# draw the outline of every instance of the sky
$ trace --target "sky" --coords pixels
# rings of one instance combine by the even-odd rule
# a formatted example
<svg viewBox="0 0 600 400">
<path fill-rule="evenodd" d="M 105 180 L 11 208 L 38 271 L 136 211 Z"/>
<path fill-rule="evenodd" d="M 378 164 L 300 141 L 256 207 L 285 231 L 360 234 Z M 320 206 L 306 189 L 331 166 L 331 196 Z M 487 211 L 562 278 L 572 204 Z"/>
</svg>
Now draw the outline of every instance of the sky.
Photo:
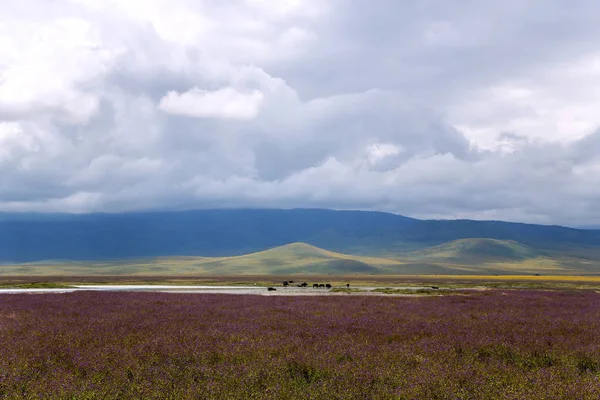
<svg viewBox="0 0 600 400">
<path fill-rule="evenodd" d="M 574 226 L 600 225 L 600 23 L 600 3 L 593 0 L 499 0 L 450 2 L 443 0 L 80 0 L 21 0 L 0 6 L 0 212 L 69 212 L 73 213 L 237 207 L 358 209 L 386 211 L 421 218 L 493 219 Z"/>
</svg>

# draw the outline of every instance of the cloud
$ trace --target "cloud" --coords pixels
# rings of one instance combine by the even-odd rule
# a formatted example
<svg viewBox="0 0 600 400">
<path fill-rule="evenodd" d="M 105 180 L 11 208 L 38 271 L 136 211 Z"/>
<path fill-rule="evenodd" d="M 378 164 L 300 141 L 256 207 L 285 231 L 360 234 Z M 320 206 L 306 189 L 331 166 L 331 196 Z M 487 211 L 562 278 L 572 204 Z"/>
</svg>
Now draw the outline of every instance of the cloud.
<svg viewBox="0 0 600 400">
<path fill-rule="evenodd" d="M 600 224 L 600 144 L 598 108 L 600 103 L 599 5 L 590 0 L 581 0 L 569 5 L 557 0 L 544 2 L 494 1 L 450 5 L 440 0 L 418 3 L 381 0 L 367 5 L 355 0 L 318 1 L 314 0 L 153 1 L 91 0 L 23 0 L 0 8 L 0 210 L 81 212 L 218 207 L 320 207 L 374 209 L 430 218 L 485 218 L 578 225 Z"/>
<path fill-rule="evenodd" d="M 160 101 L 159 108 L 168 113 L 201 118 L 210 118 L 251 119 L 255 117 L 259 112 L 263 97 L 262 93 L 256 90 L 248 94 L 241 93 L 231 87 L 227 87 L 214 91 L 208 91 L 195 88 L 183 93 L 179 93 L 175 91 L 168 92 Z"/>
</svg>

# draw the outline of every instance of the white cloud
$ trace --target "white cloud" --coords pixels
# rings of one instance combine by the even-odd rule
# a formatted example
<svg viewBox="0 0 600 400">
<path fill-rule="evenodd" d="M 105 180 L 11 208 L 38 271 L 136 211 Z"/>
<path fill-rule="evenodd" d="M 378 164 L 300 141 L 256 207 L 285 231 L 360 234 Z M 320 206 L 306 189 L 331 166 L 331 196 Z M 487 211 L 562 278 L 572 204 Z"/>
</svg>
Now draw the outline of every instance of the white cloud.
<svg viewBox="0 0 600 400">
<path fill-rule="evenodd" d="M 255 90 L 248 94 L 240 92 L 231 87 L 227 87 L 214 91 L 208 91 L 197 88 L 181 93 L 174 91 L 170 92 L 160 100 L 160 109 L 168 113 L 201 118 L 249 119 L 255 118 L 259 111 L 264 96 L 260 91 Z"/>
<path fill-rule="evenodd" d="M 100 43 L 97 32 L 89 21 L 78 18 L 65 17 L 39 22 L 18 19 L 5 21 L 0 31 L 0 36 L 12 38 L 0 42 L 0 119 L 27 119 L 34 115 L 49 117 L 64 123 L 84 124 L 96 113 L 98 106 L 98 95 L 91 90 L 108 70 L 118 53 L 117 49 L 104 48 Z"/>
<path fill-rule="evenodd" d="M 375 143 L 367 147 L 367 159 L 370 164 L 376 164 L 381 161 L 390 156 L 397 155 L 401 153 L 401 148 L 392 144 L 382 143 Z"/>
</svg>

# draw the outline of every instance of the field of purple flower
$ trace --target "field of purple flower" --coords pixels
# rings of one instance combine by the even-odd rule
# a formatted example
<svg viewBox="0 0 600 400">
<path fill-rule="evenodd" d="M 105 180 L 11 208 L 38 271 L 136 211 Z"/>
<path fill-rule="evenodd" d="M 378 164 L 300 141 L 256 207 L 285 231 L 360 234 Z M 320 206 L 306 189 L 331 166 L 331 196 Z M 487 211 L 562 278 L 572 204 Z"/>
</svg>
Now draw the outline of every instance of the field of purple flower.
<svg viewBox="0 0 600 400">
<path fill-rule="evenodd" d="M 250 399 L 254 398 L 411 399 L 600 399 L 600 294 L 589 292 L 491 291 L 466 296 L 420 297 L 372 297 L 362 296 L 310 297 L 280 297 L 192 294 L 83 292 L 68 294 L 0 295 L 0 398 L 71 398 L 82 399 L 163 398 Z"/>
</svg>

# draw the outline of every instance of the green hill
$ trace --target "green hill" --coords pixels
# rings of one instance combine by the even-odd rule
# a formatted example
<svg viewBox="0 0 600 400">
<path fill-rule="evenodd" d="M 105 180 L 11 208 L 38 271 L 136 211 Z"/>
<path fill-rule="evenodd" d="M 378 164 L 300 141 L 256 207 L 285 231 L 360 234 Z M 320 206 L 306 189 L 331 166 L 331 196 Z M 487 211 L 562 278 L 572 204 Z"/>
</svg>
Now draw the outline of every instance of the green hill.
<svg viewBox="0 0 600 400">
<path fill-rule="evenodd" d="M 344 254 L 323 249 L 304 243 L 294 243 L 244 255 L 223 257 L 166 257 L 89 262 L 71 262 L 53 261 L 7 265 L 0 266 L 0 276 L 18 275 L 22 276 L 59 275 L 81 276 L 92 275 L 289 275 L 316 275 L 329 274 L 333 275 L 366 274 L 395 275 L 508 275 L 536 274 L 553 275 L 576 275 L 599 274 L 600 264 L 593 260 L 577 259 L 557 253 L 547 253 L 514 241 L 489 239 L 461 239 L 394 257 L 374 257 Z"/>
<path fill-rule="evenodd" d="M 240 256 L 214 258 L 210 261 L 205 261 L 201 265 L 205 271 L 217 274 L 273 274 L 286 273 L 290 274 L 315 273 L 384 273 L 385 267 L 399 264 L 398 261 L 383 258 L 373 257 L 355 256 L 329 251 L 304 243 L 293 243 L 271 249 Z"/>
<path fill-rule="evenodd" d="M 502 240 L 483 238 L 471 238 L 452 241 L 424 249 L 404 254 L 402 258 L 408 267 L 411 261 L 415 263 L 427 263 L 444 272 L 435 272 L 443 274 L 471 274 L 480 275 L 501 274 L 543 274 L 566 275 L 596 273 L 600 272 L 600 266 L 597 262 L 585 265 L 566 258 L 559 252 L 552 252 L 536 249 L 512 240 Z M 434 270 L 430 267 L 425 269 Z"/>
<path fill-rule="evenodd" d="M 0 275 L 165 275 L 169 274 L 252 275 L 301 274 L 380 274 L 388 272 L 390 268 L 400 265 L 399 261 L 375 257 L 354 256 L 325 250 L 305 243 L 294 243 L 270 249 L 240 256 L 222 257 L 167 257 L 148 259 L 137 259 L 100 262 L 48 262 L 5 265 L 0 268 Z"/>
<path fill-rule="evenodd" d="M 435 259 L 454 260 L 462 263 L 476 261 L 476 260 L 489 262 L 496 261 L 514 261 L 530 259 L 545 256 L 542 252 L 512 240 L 501 240 L 482 238 L 473 238 L 456 240 L 414 252 L 408 253 L 409 257 L 423 258 L 431 260 Z"/>
</svg>

